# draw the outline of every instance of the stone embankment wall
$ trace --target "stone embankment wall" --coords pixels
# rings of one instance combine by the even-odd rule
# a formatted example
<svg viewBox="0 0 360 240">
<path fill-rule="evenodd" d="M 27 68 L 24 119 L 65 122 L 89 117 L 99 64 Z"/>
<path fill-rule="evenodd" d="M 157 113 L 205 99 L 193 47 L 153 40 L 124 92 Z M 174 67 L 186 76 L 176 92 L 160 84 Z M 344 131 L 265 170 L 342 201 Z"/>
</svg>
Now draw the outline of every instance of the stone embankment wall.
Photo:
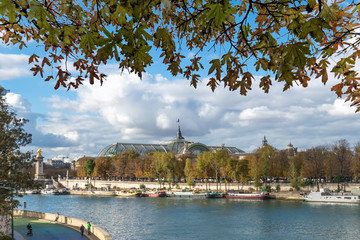
<svg viewBox="0 0 360 240">
<path fill-rule="evenodd" d="M 91 185 L 98 189 L 103 189 L 108 188 L 112 189 L 117 188 L 123 189 L 138 188 L 143 184 L 149 189 L 160 188 L 159 183 L 155 182 L 148 182 L 126 181 L 99 180 L 98 180 L 91 180 Z M 238 190 L 240 189 L 247 190 L 250 188 L 255 188 L 253 184 L 249 184 L 243 185 L 235 183 L 227 183 L 225 188 L 225 183 L 217 184 L 213 182 L 206 184 L 202 182 L 197 182 L 193 188 L 194 189 L 217 191 L 234 190 Z M 88 180 L 70 179 L 59 179 L 59 182 L 64 186 L 69 189 L 86 189 L 89 182 Z M 331 190 L 338 190 L 338 183 L 320 183 L 319 186 L 321 188 L 328 188 Z M 346 191 L 351 191 L 351 189 L 360 189 L 360 183 L 348 183 L 344 185 Z M 289 183 L 279 183 L 281 191 L 288 191 L 293 190 Z M 314 185 L 301 188 L 301 191 L 306 191 L 317 190 L 317 187 L 314 183 Z M 188 188 L 188 185 L 185 183 L 178 183 L 182 189 Z M 270 185 L 272 189 L 276 189 L 277 183 L 272 183 L 268 185 Z M 169 186 L 166 182 L 164 187 L 168 188 Z"/>
<path fill-rule="evenodd" d="M 38 219 L 46 220 L 52 222 L 54 222 L 55 218 L 55 214 L 31 211 L 19 210 L 14 210 L 14 216 L 27 218 Z M 87 222 L 79 219 L 65 216 L 61 215 L 59 215 L 59 219 L 58 219 L 57 223 L 59 223 L 67 225 L 72 228 L 76 229 L 76 230 L 80 228 L 81 225 L 84 225 L 86 228 Z M 93 224 L 92 224 L 91 228 L 91 232 L 98 238 L 101 240 L 113 240 L 113 239 L 106 231 L 99 227 Z"/>
</svg>

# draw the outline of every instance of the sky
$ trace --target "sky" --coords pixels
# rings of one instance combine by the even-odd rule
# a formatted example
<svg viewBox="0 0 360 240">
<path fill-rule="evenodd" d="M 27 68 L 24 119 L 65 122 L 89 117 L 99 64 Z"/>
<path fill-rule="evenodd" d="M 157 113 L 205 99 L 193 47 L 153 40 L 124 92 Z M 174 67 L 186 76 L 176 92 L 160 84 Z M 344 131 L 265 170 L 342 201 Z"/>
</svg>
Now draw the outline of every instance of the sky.
<svg viewBox="0 0 360 240">
<path fill-rule="evenodd" d="M 313 79 L 307 88 L 296 86 L 284 92 L 282 83 L 275 83 L 267 94 L 257 87 L 261 76 L 257 76 L 253 84 L 253 89 L 245 96 L 241 96 L 238 91 L 230 92 L 220 86 L 213 92 L 206 85 L 209 77 L 206 73 L 201 76 L 201 82 L 197 89 L 191 88 L 189 81 L 180 77 L 172 77 L 158 58 L 154 57 L 154 64 L 148 68 L 148 72 L 140 79 L 135 75 L 120 71 L 114 62 L 101 68 L 108 76 L 102 86 L 85 84 L 76 90 L 67 91 L 63 89 L 54 90 L 54 82 L 46 82 L 41 78 L 33 76 L 29 69 L 28 58 L 36 48 L 30 47 L 21 51 L 13 46 L 6 46 L 0 43 L 0 85 L 10 91 L 6 96 L 8 105 L 20 116 L 29 120 L 24 130 L 32 134 L 32 142 L 25 149 L 35 152 L 40 148 L 44 157 L 48 159 L 58 155 L 64 155 L 74 159 L 84 156 L 96 156 L 104 147 L 115 142 L 138 143 L 163 143 L 175 137 L 179 124 L 183 135 L 188 140 L 209 145 L 221 145 L 237 147 L 246 152 L 252 152 L 262 144 L 265 135 L 269 144 L 280 150 L 285 149 L 290 142 L 301 151 L 321 145 L 331 145 L 342 139 L 346 139 L 351 147 L 359 142 L 360 123 L 359 121 L 360 113 L 355 113 L 356 109 L 343 99 L 337 98 L 336 94 L 329 89 L 338 81 L 331 75 L 328 83 L 324 86 L 319 79 Z M 184 54 L 189 57 L 194 53 L 188 52 Z"/>
</svg>

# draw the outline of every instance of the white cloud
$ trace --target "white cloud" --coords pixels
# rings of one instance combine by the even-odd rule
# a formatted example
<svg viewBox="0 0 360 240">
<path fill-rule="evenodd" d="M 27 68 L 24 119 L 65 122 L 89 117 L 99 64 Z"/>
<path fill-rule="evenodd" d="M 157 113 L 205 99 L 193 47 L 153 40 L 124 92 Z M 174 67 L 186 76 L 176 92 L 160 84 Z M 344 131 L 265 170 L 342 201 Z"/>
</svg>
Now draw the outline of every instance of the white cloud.
<svg viewBox="0 0 360 240">
<path fill-rule="evenodd" d="M 189 140 L 202 142 L 211 145 L 220 145 L 235 146 L 248 151 L 254 150 L 254 146 L 259 146 L 264 135 L 268 137 L 269 143 L 280 149 L 285 147 L 290 141 L 296 146 L 303 148 L 324 144 L 324 139 L 334 139 L 347 138 L 342 131 L 334 126 L 338 121 L 332 118 L 336 112 L 339 117 L 344 107 L 328 88 L 315 82 L 307 88 L 296 87 L 286 92 L 282 92 L 282 87 L 278 85 L 274 86 L 270 94 L 265 94 L 259 89 L 255 87 L 246 97 L 220 88 L 213 93 L 205 85 L 207 81 L 203 80 L 196 90 L 190 87 L 182 79 L 168 80 L 160 75 L 154 76 L 146 75 L 141 81 L 137 76 L 126 73 L 114 73 L 109 75 L 108 79 L 102 87 L 85 85 L 77 90 L 77 98 L 72 100 L 59 96 L 48 99 L 53 110 L 60 114 L 48 115 L 46 131 L 53 128 L 53 134 L 63 134 L 65 138 L 74 135 L 65 133 L 76 133 L 71 139 L 79 142 L 78 147 L 68 151 L 81 155 L 81 150 L 86 155 L 94 155 L 107 145 L 113 142 L 156 142 L 170 140 L 176 133 L 176 120 L 180 117 L 180 123 L 183 134 Z M 345 117 L 351 121 L 358 116 L 350 113 L 347 108 Z M 90 143 L 94 143 L 94 147 L 90 148 Z"/>
<path fill-rule="evenodd" d="M 354 109 L 330 91 L 331 85 L 324 86 L 319 80 L 311 81 L 308 88 L 297 86 L 283 93 L 281 82 L 273 85 L 268 95 L 256 86 L 257 81 L 247 96 L 242 96 L 236 91 L 230 92 L 220 87 L 213 93 L 206 85 L 209 79 L 203 78 L 197 89 L 190 87 L 188 81 L 183 79 L 168 79 L 160 74 L 153 75 L 145 74 L 141 81 L 136 75 L 125 72 L 122 73 L 113 66 L 107 66 L 108 77 L 102 86 L 85 84 L 76 90 L 71 90 L 71 97 L 58 92 L 50 97 L 45 97 L 41 99 L 46 107 L 45 116 L 31 112 L 31 105 L 18 94 L 8 94 L 8 102 L 30 121 L 28 129 L 33 135 L 33 149 L 43 148 L 44 154 L 55 155 L 63 154 L 71 156 L 96 155 L 103 147 L 114 142 L 139 142 L 150 143 L 163 142 L 173 138 L 176 134 L 177 127 L 176 120 L 180 119 L 181 129 L 184 137 L 190 140 L 210 145 L 220 145 L 235 146 L 249 152 L 260 145 L 265 134 L 270 143 L 281 150 L 291 141 L 296 147 L 302 149 L 327 143 L 343 138 L 353 142 L 359 141 L 353 133 L 360 130 L 360 123 L 356 125 L 359 115 L 354 113 Z M 352 126 L 351 131 L 342 126 Z M 331 84 L 336 80 L 329 79 Z"/>
<path fill-rule="evenodd" d="M 261 107 L 258 107 L 250 109 L 246 109 L 240 113 L 239 118 L 239 120 L 251 120 L 259 118 L 262 118 L 266 116 L 264 115 L 268 115 L 269 111 L 269 109 L 268 108 L 264 106 L 259 106 Z"/>
<path fill-rule="evenodd" d="M 170 126 L 170 121 L 167 115 L 163 113 L 159 114 L 156 118 L 156 126 L 161 129 L 168 129 Z"/>
<path fill-rule="evenodd" d="M 324 111 L 325 111 L 331 116 L 350 116 L 354 115 L 355 109 L 354 107 L 350 107 L 350 103 L 349 102 L 345 102 L 345 100 L 341 99 L 337 99 L 331 104 L 324 104 L 319 107 L 319 110 Z"/>
<path fill-rule="evenodd" d="M 11 105 L 12 106 L 19 112 L 29 112 L 31 109 L 31 104 L 26 100 L 21 97 L 21 95 L 10 92 L 8 93 L 7 93 L 5 97 L 6 99 L 7 104 Z"/>
<path fill-rule="evenodd" d="M 20 77 L 22 77 L 30 75 L 28 60 L 29 56 L 28 55 L 20 54 L 21 55 L 13 54 L 4 54 L 0 53 L 0 80 L 8 80 Z"/>
<path fill-rule="evenodd" d="M 212 105 L 208 103 L 204 103 L 206 104 L 202 104 L 202 105 L 199 109 L 198 113 L 199 117 L 205 118 L 211 116 L 217 115 L 219 111 L 217 107 L 215 107 Z"/>
<path fill-rule="evenodd" d="M 68 132 L 64 133 L 64 136 L 69 139 L 73 141 L 75 141 L 79 140 L 79 135 L 77 131 L 70 131 L 72 132 Z"/>
</svg>

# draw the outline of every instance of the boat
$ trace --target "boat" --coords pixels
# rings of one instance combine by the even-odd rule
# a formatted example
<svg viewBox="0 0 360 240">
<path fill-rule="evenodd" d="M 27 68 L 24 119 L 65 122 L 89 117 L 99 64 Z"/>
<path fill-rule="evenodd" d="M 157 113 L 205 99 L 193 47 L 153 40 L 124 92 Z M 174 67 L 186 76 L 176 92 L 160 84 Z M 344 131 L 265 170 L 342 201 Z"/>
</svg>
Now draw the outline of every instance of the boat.
<svg viewBox="0 0 360 240">
<path fill-rule="evenodd" d="M 26 190 L 25 189 L 24 194 L 39 194 L 42 192 L 39 190 Z"/>
<path fill-rule="evenodd" d="M 59 193 L 59 191 L 55 189 L 42 189 L 41 192 L 42 195 L 58 195 Z"/>
<path fill-rule="evenodd" d="M 141 193 L 141 197 L 166 197 L 166 192 L 164 191 L 148 191 Z"/>
<path fill-rule="evenodd" d="M 332 192 L 328 189 L 324 188 L 326 189 L 320 189 L 320 191 L 312 191 L 308 194 L 304 194 L 303 197 L 304 201 L 311 202 L 317 202 L 338 203 L 360 203 L 360 195 L 351 193 L 339 192 Z"/>
<path fill-rule="evenodd" d="M 122 191 L 115 191 L 115 193 L 117 196 L 124 197 L 139 197 L 141 193 L 137 192 L 128 192 L 124 190 L 120 190 Z"/>
<path fill-rule="evenodd" d="M 69 190 L 65 188 L 63 189 L 61 189 L 58 191 L 60 195 L 66 195 L 70 194 Z"/>
<path fill-rule="evenodd" d="M 206 198 L 223 198 L 224 196 L 225 195 L 221 192 L 207 192 L 206 194 Z"/>
<path fill-rule="evenodd" d="M 206 198 L 207 193 L 196 192 L 192 191 L 170 191 L 166 193 L 167 198 L 168 197 L 185 198 L 192 198 L 199 199 Z"/>
<path fill-rule="evenodd" d="M 225 194 L 226 199 L 227 198 L 232 199 L 257 199 L 261 200 L 270 199 L 270 197 L 269 193 L 265 192 L 257 193 L 249 193 L 238 191 L 230 191 Z"/>
</svg>

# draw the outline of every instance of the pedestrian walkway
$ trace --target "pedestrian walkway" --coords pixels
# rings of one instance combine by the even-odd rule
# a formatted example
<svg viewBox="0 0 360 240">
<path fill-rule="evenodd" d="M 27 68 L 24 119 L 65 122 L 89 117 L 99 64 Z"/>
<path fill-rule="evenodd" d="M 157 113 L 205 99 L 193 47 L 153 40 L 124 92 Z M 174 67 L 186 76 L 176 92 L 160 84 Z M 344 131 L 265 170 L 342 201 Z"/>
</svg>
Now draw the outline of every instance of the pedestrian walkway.
<svg viewBox="0 0 360 240">
<path fill-rule="evenodd" d="M 95 236 L 91 234 L 89 237 L 85 231 L 84 236 L 81 236 L 81 233 L 67 225 L 43 220 L 16 217 L 14 220 L 14 236 L 16 240 L 25 240 L 23 239 L 30 240 L 88 240 L 86 239 L 95 240 L 99 239 Z M 32 226 L 33 232 L 32 236 L 27 235 L 27 227 L 26 227 L 29 222 Z"/>
<path fill-rule="evenodd" d="M 14 239 L 17 240 L 25 240 L 25 239 L 19 232 L 15 231 L 14 232 Z"/>
</svg>

